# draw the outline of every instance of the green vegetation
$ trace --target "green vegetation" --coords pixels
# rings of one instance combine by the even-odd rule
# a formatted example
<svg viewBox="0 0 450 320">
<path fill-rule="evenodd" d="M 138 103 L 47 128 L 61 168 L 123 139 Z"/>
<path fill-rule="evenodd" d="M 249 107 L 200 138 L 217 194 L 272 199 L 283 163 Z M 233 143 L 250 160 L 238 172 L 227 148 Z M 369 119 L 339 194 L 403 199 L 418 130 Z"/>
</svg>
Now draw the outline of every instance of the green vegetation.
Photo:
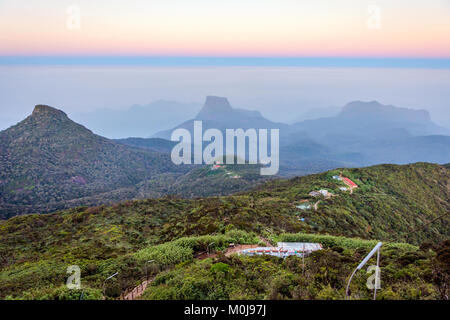
<svg viewBox="0 0 450 320">
<path fill-rule="evenodd" d="M 139 193 L 146 196 L 159 197 L 169 194 L 185 198 L 205 197 L 214 196 L 227 195 L 253 188 L 261 184 L 270 179 L 270 176 L 260 176 L 260 165 L 225 165 L 218 169 L 213 170 L 211 164 L 199 167 L 197 166 L 185 174 L 162 174 L 138 184 Z"/>
<path fill-rule="evenodd" d="M 258 243 L 259 239 L 255 235 L 236 230 L 231 230 L 223 234 L 180 238 L 176 240 L 157 245 L 147 246 L 137 251 L 126 252 L 118 250 L 102 256 L 92 257 L 88 256 L 84 246 L 74 248 L 68 252 L 60 252 L 56 249 L 50 257 L 42 254 L 40 259 L 29 259 L 23 258 L 19 263 L 2 268 L 0 274 L 0 298 L 29 299 L 71 299 L 80 297 L 81 290 L 77 296 L 73 290 L 66 290 L 63 285 L 67 277 L 66 270 L 69 265 L 77 265 L 81 268 L 82 280 L 82 288 L 86 290 L 84 299 L 98 299 L 98 295 L 102 295 L 102 282 L 110 275 L 119 271 L 118 277 L 109 282 L 104 291 L 108 297 L 116 298 L 127 288 L 137 285 L 146 274 L 146 271 L 153 273 L 170 268 L 177 264 L 193 260 L 196 254 L 210 249 L 215 251 L 224 250 L 231 243 Z M 149 266 L 145 263 L 153 259 Z"/>
<path fill-rule="evenodd" d="M 32 115 L 11 128 L 0 132 L 0 219 L 27 213 L 46 213 L 84 205 L 91 206 L 114 203 L 128 199 L 158 198 L 169 194 L 184 197 L 195 197 L 228 194 L 250 188 L 266 180 L 259 175 L 259 166 L 230 166 L 242 178 L 234 180 L 227 175 L 209 175 L 210 165 L 200 168 L 193 166 L 177 166 L 172 163 L 168 150 L 174 142 L 158 139 L 145 140 L 133 139 L 120 140 L 121 143 L 95 135 L 91 131 L 69 119 L 64 112 L 47 106 L 37 106 Z"/>
<path fill-rule="evenodd" d="M 278 236 L 273 239 L 274 242 L 306 242 L 321 243 L 324 248 L 342 247 L 352 249 L 356 249 L 361 248 L 370 249 L 374 247 L 378 242 L 378 240 L 366 240 L 355 238 L 349 238 L 340 236 L 322 235 L 312 234 L 299 233 L 295 234 L 282 234 Z M 403 249 L 413 251 L 418 249 L 417 247 L 406 243 L 395 243 L 391 242 L 384 245 L 384 247 L 392 248 L 397 249 Z"/>
<path fill-rule="evenodd" d="M 346 283 L 350 274 L 363 257 L 369 252 L 370 248 L 352 248 L 360 240 L 347 239 L 346 243 L 351 246 L 334 247 L 315 252 L 306 258 L 304 268 L 302 259 L 294 256 L 285 259 L 269 256 L 257 256 L 251 257 L 234 255 L 227 257 L 222 255 L 204 260 L 195 260 L 159 274 L 143 295 L 142 299 L 201 299 L 205 300 L 224 299 L 344 299 Z M 378 293 L 378 299 L 443 299 L 442 293 L 445 285 L 434 275 L 448 276 L 449 272 L 435 266 L 438 260 L 434 252 L 427 249 L 422 250 L 408 246 L 402 247 L 388 246 L 381 249 L 382 288 Z M 351 297 L 355 299 L 372 299 L 373 291 L 367 288 L 366 283 L 369 276 L 364 269 L 357 273 L 352 282 Z M 448 254 L 450 248 L 449 243 L 436 251 L 445 249 Z M 368 265 L 375 263 L 373 257 Z M 335 241 L 342 243 L 342 238 Z"/>
<path fill-rule="evenodd" d="M 400 166 L 385 165 L 359 169 L 342 169 L 344 175 L 349 177 L 360 186 L 351 193 L 339 191 L 340 182 L 330 178 L 340 170 L 288 180 L 272 181 L 252 191 L 229 196 L 194 199 L 167 198 L 129 201 L 111 206 L 80 207 L 50 214 L 21 215 L 0 222 L 0 298 L 23 299 L 78 299 L 82 294 L 64 289 L 67 266 L 80 265 L 82 274 L 83 298 L 95 299 L 103 294 L 103 281 L 116 271 L 120 274 L 105 285 L 105 293 L 108 298 L 116 298 L 125 290 L 140 283 L 146 272 L 159 274 L 144 298 L 230 298 L 234 299 L 265 298 L 319 299 L 342 298 L 345 278 L 376 241 L 383 240 L 382 261 L 384 286 L 379 298 L 400 299 L 419 298 L 434 299 L 448 296 L 449 270 L 449 243 L 439 244 L 448 238 L 449 208 L 449 170 L 439 165 L 419 163 L 414 165 Z M 224 257 L 219 254 L 216 258 L 199 261 L 197 255 L 212 248 L 216 252 L 222 251 L 231 243 L 249 244 L 259 242 L 259 236 L 273 241 L 309 241 L 322 243 L 326 249 L 309 256 L 304 276 L 297 258 L 283 260 L 271 257 Z M 295 207 L 302 199 L 311 199 L 308 192 L 324 188 L 337 195 L 321 201 L 317 209 L 301 211 Z M 354 282 L 353 297 L 367 298 L 369 294 L 364 284 L 366 275 L 362 273 Z"/>
<path fill-rule="evenodd" d="M 34 113 L 18 124 L 0 132 L 0 218 L 7 218 L 17 214 L 54 211 L 79 205 L 92 205 L 123 200 L 134 196 L 136 184 L 163 172 L 183 172 L 184 168 L 174 166 L 167 154 L 126 146 L 96 135 L 84 127 L 70 120 L 64 112 L 47 106 L 36 106 Z"/>
<path fill-rule="evenodd" d="M 336 196 L 322 200 L 318 206 L 318 210 L 297 211 L 298 217 L 304 218 L 307 227 L 305 231 L 317 233 L 326 233 L 366 239 L 376 239 L 407 242 L 415 244 L 419 244 L 425 241 L 442 241 L 448 238 L 449 222 L 449 216 L 442 216 L 450 212 L 450 178 L 448 169 L 442 166 L 425 163 L 417 163 L 409 165 L 381 165 L 365 168 L 332 170 L 324 173 L 286 180 L 276 180 L 268 183 L 247 194 L 257 199 L 269 197 L 278 203 L 277 209 L 288 203 L 297 203 L 303 199 L 313 199 L 309 195 L 310 191 L 322 189 L 326 189 L 333 192 Z M 338 190 L 342 183 L 331 178 L 341 172 L 351 179 L 359 186 L 352 194 Z M 432 221 L 431 226 L 426 225 Z"/>
</svg>

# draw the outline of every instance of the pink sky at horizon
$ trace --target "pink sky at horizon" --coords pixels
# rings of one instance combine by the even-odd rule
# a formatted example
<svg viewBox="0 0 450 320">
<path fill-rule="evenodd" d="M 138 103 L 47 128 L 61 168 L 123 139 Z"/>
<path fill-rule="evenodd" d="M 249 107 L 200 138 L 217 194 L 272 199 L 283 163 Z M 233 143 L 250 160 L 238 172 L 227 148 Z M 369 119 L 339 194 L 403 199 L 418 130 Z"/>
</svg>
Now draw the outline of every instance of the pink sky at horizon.
<svg viewBox="0 0 450 320">
<path fill-rule="evenodd" d="M 248 0 L 217 2 L 202 0 L 157 0 L 149 1 L 131 0 L 126 2 L 114 1 L 61 0 L 56 4 L 49 0 L 34 1 L 14 0 L 0 0 L 0 56 L 27 55 L 138 55 L 181 56 L 277 56 L 296 57 L 301 56 L 332 57 L 409 57 L 450 58 L 450 1 L 398 0 L 394 4 L 386 0 L 370 1 L 344 0 L 340 1 L 322 0 L 311 2 L 288 0 Z M 66 9 L 75 4 L 80 10 L 80 28 L 71 29 L 66 26 L 71 15 Z M 368 13 L 368 5 L 376 5 L 380 10 L 380 29 L 368 28 L 368 20 L 374 16 Z"/>
</svg>

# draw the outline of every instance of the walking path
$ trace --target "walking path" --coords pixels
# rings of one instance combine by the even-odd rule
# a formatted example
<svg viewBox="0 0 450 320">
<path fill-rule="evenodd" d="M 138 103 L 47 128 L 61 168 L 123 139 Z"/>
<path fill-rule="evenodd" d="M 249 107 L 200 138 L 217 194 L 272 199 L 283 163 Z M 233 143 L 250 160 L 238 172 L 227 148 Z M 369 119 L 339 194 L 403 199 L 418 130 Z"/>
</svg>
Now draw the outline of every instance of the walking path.
<svg viewBox="0 0 450 320">
<path fill-rule="evenodd" d="M 273 247 L 273 246 L 268 239 L 261 237 L 260 236 L 260 240 L 265 243 L 266 246 L 269 247 Z"/>
<path fill-rule="evenodd" d="M 321 201 L 322 200 L 318 200 L 314 205 L 314 210 L 317 211 L 318 209 L 318 205 Z"/>
<path fill-rule="evenodd" d="M 140 297 L 144 292 L 149 284 L 153 281 L 155 277 L 152 277 L 151 279 L 145 280 L 140 284 L 128 293 L 123 296 L 120 297 L 120 300 L 133 300 Z"/>
</svg>

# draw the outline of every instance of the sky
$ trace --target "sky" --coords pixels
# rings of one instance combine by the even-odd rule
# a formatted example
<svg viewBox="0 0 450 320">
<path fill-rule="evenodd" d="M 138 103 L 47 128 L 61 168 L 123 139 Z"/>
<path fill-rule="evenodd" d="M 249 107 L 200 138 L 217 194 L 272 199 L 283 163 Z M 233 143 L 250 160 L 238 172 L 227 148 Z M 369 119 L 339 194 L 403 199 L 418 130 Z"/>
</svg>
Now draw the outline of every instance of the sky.
<svg viewBox="0 0 450 320">
<path fill-rule="evenodd" d="M 0 0 L 0 56 L 71 55 L 192 56 L 271 56 L 296 57 L 301 56 L 322 57 L 407 57 L 450 58 L 450 0 L 317 0 L 313 1 L 295 0 L 231 0 L 223 1 L 201 0 L 93 0 Z"/>
<path fill-rule="evenodd" d="M 352 100 L 377 100 L 382 103 L 430 111 L 434 122 L 450 128 L 450 0 L 229 0 L 225 1 L 211 0 L 0 0 L 0 129 L 4 129 L 30 114 L 35 104 L 44 103 L 63 109 L 70 115 L 89 112 L 100 108 L 125 109 L 135 104 L 144 105 L 159 99 L 202 103 L 206 95 L 216 95 L 228 97 L 233 106 L 258 110 L 271 120 L 289 122 L 308 109 L 341 106 Z"/>
</svg>

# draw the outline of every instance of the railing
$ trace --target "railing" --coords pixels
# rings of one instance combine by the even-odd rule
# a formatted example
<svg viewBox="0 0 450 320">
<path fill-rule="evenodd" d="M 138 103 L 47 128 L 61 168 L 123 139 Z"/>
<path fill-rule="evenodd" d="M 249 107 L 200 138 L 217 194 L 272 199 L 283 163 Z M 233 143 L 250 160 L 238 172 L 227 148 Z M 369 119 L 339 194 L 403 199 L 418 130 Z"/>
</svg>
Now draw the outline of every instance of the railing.
<svg viewBox="0 0 450 320">
<path fill-rule="evenodd" d="M 156 277 L 154 276 L 148 278 L 144 277 L 140 280 L 140 284 L 137 286 L 133 286 L 128 288 L 119 296 L 119 300 L 133 300 L 137 297 L 141 295 L 142 293 L 146 288 L 148 284 L 149 283 Z"/>
</svg>

